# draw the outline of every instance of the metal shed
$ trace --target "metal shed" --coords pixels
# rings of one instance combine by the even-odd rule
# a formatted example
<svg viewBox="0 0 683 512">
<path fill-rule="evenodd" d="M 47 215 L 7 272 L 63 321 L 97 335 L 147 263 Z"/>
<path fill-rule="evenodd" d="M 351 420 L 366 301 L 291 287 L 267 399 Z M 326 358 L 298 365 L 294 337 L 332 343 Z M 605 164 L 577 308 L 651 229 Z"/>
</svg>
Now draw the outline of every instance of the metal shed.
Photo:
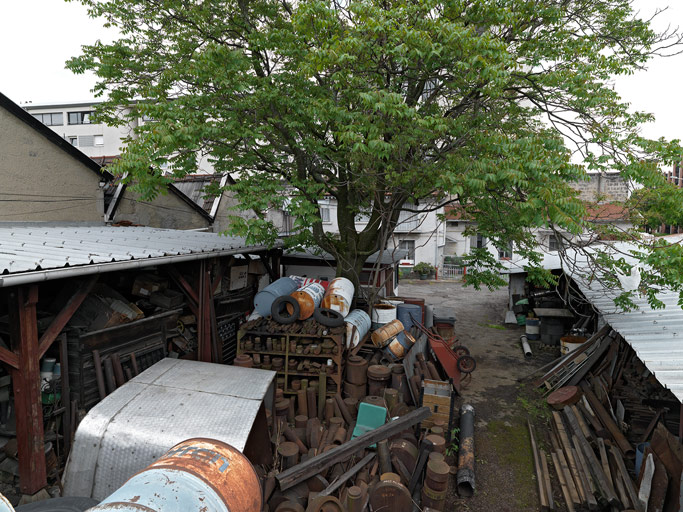
<svg viewBox="0 0 683 512">
<path fill-rule="evenodd" d="M 8 307 L 10 348 L 0 347 L 0 361 L 8 367 L 13 383 L 19 463 L 20 487 L 23 493 L 33 494 L 46 485 L 43 420 L 41 407 L 40 360 L 57 338 L 94 286 L 100 274 L 162 266 L 174 279 L 185 296 L 190 310 L 196 315 L 198 328 L 198 359 L 207 362 L 215 361 L 216 336 L 213 294 L 220 284 L 222 277 L 237 255 L 257 255 L 272 280 L 278 277 L 280 247 L 248 246 L 244 239 L 227 237 L 212 233 L 151 228 L 18 223 L 0 225 L 0 289 Z M 40 332 L 37 320 L 37 306 L 45 291 L 42 282 L 79 277 L 77 290 L 55 315 L 48 327 Z M 195 263 L 196 279 L 189 283 L 174 265 Z M 64 424 L 69 420 L 69 409 L 67 404 Z"/>
<path fill-rule="evenodd" d="M 117 489 L 130 477 L 147 466 L 179 442 L 194 437 L 207 437 L 228 443 L 253 459 L 265 446 L 269 446 L 264 407 L 270 407 L 274 394 L 274 378 L 277 372 L 175 359 L 164 359 L 136 377 L 107 397 L 92 409 L 79 425 L 63 477 L 64 495 L 90 497 L 103 499 Z"/>
</svg>

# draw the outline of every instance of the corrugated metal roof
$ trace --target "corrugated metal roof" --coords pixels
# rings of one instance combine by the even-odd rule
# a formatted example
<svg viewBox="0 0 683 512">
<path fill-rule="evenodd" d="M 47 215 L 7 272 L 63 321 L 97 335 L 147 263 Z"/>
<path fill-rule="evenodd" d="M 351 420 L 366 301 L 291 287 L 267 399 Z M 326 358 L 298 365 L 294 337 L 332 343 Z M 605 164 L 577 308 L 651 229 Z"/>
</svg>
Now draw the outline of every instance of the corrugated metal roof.
<svg viewBox="0 0 683 512">
<path fill-rule="evenodd" d="M 15 226 L 0 226 L 0 285 L 8 286 L 19 273 L 34 273 L 59 269 L 76 273 L 94 273 L 106 271 L 107 265 L 114 269 L 155 265 L 163 259 L 177 260 L 200 259 L 222 255 L 257 252 L 268 248 L 261 246 L 247 246 L 243 238 L 223 236 L 215 233 L 136 227 L 88 226 L 19 225 Z M 30 282 L 30 276 L 25 276 L 22 282 Z M 85 270 L 97 265 L 97 269 Z M 35 281 L 46 279 L 36 277 Z"/>
<path fill-rule="evenodd" d="M 621 335 L 662 385 L 670 390 L 679 400 L 683 401 L 683 310 L 678 303 L 679 299 L 678 293 L 666 290 L 656 296 L 666 306 L 661 309 L 654 309 L 649 305 L 645 296 L 634 294 L 631 298 L 638 308 L 632 311 L 624 311 L 615 305 L 614 299 L 623 292 L 619 289 L 608 289 L 598 280 L 588 280 L 585 276 L 589 274 L 589 266 L 586 258 L 573 252 L 561 259 L 556 252 L 544 255 L 542 267 L 552 270 L 562 270 L 572 278 L 586 298 L 596 309 L 613 329 Z M 632 250 L 638 250 L 635 245 L 615 242 L 612 246 L 617 254 L 622 257 L 630 264 L 634 264 L 636 259 L 627 255 Z M 510 266 L 510 273 L 524 272 L 523 267 L 524 262 L 519 261 Z M 672 242 L 679 241 L 675 237 L 671 237 Z"/>
<path fill-rule="evenodd" d="M 657 296 L 666 306 L 661 309 L 652 309 L 645 296 L 636 296 L 631 299 L 639 308 L 632 311 L 623 311 L 614 304 L 614 299 L 622 292 L 618 290 L 607 290 L 596 282 L 589 284 L 580 278 L 573 279 L 586 297 L 601 314 L 606 322 L 633 348 L 636 354 L 662 385 L 671 390 L 678 399 L 683 401 L 683 309 L 678 305 L 679 295 L 671 291 L 662 293 Z"/>
</svg>

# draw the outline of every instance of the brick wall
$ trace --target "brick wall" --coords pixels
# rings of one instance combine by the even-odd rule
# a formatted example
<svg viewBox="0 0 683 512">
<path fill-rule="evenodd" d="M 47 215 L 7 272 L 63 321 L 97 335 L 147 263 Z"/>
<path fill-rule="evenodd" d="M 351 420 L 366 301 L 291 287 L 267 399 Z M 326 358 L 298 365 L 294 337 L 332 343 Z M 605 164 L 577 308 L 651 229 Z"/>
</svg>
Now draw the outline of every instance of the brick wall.
<svg viewBox="0 0 683 512">
<path fill-rule="evenodd" d="M 590 175 L 590 180 L 574 183 L 572 186 L 580 192 L 580 199 L 588 201 L 596 201 L 599 199 L 602 201 L 624 201 L 628 199 L 629 195 L 629 189 L 628 182 L 623 179 L 619 173 L 605 174 L 596 173 Z"/>
</svg>

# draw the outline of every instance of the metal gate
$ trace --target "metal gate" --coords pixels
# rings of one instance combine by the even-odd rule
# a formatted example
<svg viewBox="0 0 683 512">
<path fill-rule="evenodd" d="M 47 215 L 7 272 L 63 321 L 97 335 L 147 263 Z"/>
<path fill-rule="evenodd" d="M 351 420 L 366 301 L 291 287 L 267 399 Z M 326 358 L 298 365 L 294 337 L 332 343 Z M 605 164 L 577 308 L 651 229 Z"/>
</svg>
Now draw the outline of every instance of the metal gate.
<svg viewBox="0 0 683 512">
<path fill-rule="evenodd" d="M 466 267 L 457 265 L 447 264 L 443 264 L 441 268 L 441 279 L 459 279 L 466 274 Z"/>
</svg>

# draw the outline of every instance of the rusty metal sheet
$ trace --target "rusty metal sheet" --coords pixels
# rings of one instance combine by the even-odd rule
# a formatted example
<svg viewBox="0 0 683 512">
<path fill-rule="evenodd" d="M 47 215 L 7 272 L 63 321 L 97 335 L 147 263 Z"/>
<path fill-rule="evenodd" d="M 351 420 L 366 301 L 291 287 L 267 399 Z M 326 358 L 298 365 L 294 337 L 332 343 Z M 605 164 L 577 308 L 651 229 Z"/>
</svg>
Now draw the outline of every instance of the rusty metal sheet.
<svg viewBox="0 0 683 512">
<path fill-rule="evenodd" d="M 173 359 L 164 359 L 118 389 L 90 411 L 77 430 L 73 448 L 66 466 L 64 476 L 64 496 L 86 496 L 102 499 L 112 493 L 132 475 L 154 461 L 176 444 L 191 437 L 209 437 L 243 450 L 262 401 L 272 400 L 275 372 L 230 366 Z"/>
</svg>

